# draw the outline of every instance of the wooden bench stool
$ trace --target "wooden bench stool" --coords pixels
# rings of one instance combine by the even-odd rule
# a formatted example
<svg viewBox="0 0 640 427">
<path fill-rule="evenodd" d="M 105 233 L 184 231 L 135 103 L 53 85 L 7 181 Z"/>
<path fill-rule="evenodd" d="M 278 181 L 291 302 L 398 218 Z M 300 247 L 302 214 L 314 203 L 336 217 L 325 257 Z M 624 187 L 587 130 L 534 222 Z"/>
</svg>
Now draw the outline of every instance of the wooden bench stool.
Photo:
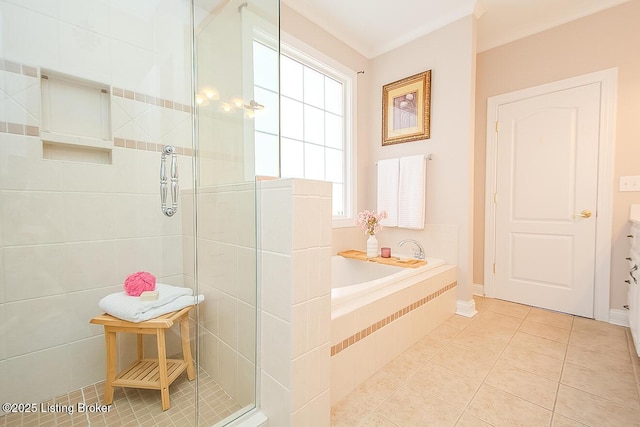
<svg viewBox="0 0 640 427">
<path fill-rule="evenodd" d="M 169 385 L 186 369 L 189 381 L 195 378 L 190 346 L 188 313 L 195 306 L 190 306 L 181 310 L 168 313 L 159 317 L 138 323 L 125 321 L 107 314 L 102 314 L 91 319 L 89 323 L 104 325 L 107 355 L 106 359 L 107 369 L 104 396 L 104 404 L 111 404 L 113 400 L 114 386 L 160 390 L 163 411 L 170 409 Z M 137 361 L 128 368 L 117 375 L 116 332 L 137 334 Z M 165 332 L 178 321 L 180 325 L 180 329 L 183 359 L 166 359 Z M 144 359 L 143 335 L 156 335 L 157 341 L 158 359 Z"/>
</svg>

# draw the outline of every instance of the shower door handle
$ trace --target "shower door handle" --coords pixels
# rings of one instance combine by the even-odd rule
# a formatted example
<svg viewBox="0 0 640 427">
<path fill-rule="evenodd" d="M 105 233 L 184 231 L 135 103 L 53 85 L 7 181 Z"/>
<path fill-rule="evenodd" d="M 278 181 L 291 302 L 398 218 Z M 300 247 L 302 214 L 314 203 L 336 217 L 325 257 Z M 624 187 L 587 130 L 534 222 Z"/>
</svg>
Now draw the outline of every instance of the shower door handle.
<svg viewBox="0 0 640 427">
<path fill-rule="evenodd" d="M 165 216 L 172 217 L 177 212 L 178 200 L 178 192 L 179 188 L 178 183 L 178 178 L 177 155 L 175 147 L 167 145 L 163 148 L 161 156 L 160 179 L 161 209 Z M 166 159 L 167 155 L 171 155 L 170 177 L 171 183 L 171 207 L 167 207 L 167 198 L 168 188 L 166 164 Z"/>
</svg>

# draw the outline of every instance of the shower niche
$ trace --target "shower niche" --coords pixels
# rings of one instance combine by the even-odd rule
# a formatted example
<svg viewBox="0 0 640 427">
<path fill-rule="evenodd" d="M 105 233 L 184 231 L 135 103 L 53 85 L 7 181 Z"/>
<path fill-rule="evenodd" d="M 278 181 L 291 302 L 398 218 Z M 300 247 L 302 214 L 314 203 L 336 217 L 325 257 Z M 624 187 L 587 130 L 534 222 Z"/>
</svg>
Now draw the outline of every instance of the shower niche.
<svg viewBox="0 0 640 427">
<path fill-rule="evenodd" d="M 111 155 L 112 151 L 110 93 L 109 86 L 99 83 L 41 70 L 41 138 L 43 142 L 43 159 L 70 161 L 103 164 L 111 164 Z"/>
</svg>

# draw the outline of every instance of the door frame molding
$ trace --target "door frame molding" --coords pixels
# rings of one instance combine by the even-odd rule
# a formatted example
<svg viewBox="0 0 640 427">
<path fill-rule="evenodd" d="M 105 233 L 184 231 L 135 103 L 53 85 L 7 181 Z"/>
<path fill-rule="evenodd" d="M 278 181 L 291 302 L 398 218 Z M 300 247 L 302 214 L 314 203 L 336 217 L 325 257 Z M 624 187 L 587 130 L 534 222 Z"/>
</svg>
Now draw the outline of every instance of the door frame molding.
<svg viewBox="0 0 640 427">
<path fill-rule="evenodd" d="M 486 296 L 493 297 L 495 289 L 493 267 L 495 260 L 495 212 L 494 195 L 496 191 L 497 143 L 496 123 L 498 118 L 498 110 L 500 106 L 528 98 L 588 84 L 599 83 L 601 88 L 600 127 L 598 158 L 597 209 L 596 222 L 596 255 L 594 285 L 594 318 L 598 320 L 609 321 L 612 220 L 613 212 L 615 120 L 616 115 L 617 87 L 617 75 L 618 71 L 616 67 L 500 95 L 489 97 L 487 103 L 486 167 L 485 198 L 485 237 L 484 260 L 484 291 Z"/>
</svg>

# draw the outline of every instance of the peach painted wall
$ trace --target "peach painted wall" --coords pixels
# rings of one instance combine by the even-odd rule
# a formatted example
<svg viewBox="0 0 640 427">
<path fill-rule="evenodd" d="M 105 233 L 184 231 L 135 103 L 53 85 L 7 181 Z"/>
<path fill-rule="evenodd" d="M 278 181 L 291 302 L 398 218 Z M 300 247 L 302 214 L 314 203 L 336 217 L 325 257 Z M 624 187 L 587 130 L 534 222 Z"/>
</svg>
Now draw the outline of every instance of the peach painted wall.
<svg viewBox="0 0 640 427">
<path fill-rule="evenodd" d="M 484 205 L 487 99 L 492 96 L 618 66 L 618 83 L 613 200 L 613 215 L 610 308 L 621 309 L 626 302 L 626 286 L 624 282 L 629 267 L 624 259 L 630 246 L 627 239 L 629 207 L 633 203 L 640 203 L 640 192 L 618 192 L 619 176 L 640 175 L 640 128 L 636 125 L 640 112 L 640 57 L 637 45 L 640 35 L 638 20 L 640 16 L 640 0 L 634 0 L 627 3 L 499 47 L 478 54 L 477 59 L 475 150 L 475 176 L 474 260 L 473 282 L 481 285 L 484 281 L 483 261 L 484 255 Z"/>
<path fill-rule="evenodd" d="M 378 160 L 420 154 L 432 154 L 433 160 L 427 162 L 426 195 L 426 230 L 405 230 L 397 228 L 386 228 L 380 235 L 380 240 L 389 239 L 389 244 L 396 244 L 409 233 L 412 237 L 427 246 L 427 255 L 433 254 L 433 240 L 428 236 L 429 225 L 453 225 L 457 227 L 457 254 L 455 262 L 458 268 L 457 300 L 467 302 L 472 300 L 472 279 L 473 165 L 473 136 L 475 65 L 475 17 L 468 16 L 371 60 L 371 75 L 368 90 L 372 95 L 372 102 L 366 106 L 371 137 L 365 141 L 360 140 L 359 149 L 370 153 L 370 163 L 365 165 L 365 185 L 360 185 L 360 191 L 367 191 L 365 208 L 375 209 L 377 201 L 377 169 L 375 164 Z M 382 86 L 420 72 L 432 69 L 431 88 L 431 139 L 387 146 L 381 146 L 382 112 Z"/>
</svg>

